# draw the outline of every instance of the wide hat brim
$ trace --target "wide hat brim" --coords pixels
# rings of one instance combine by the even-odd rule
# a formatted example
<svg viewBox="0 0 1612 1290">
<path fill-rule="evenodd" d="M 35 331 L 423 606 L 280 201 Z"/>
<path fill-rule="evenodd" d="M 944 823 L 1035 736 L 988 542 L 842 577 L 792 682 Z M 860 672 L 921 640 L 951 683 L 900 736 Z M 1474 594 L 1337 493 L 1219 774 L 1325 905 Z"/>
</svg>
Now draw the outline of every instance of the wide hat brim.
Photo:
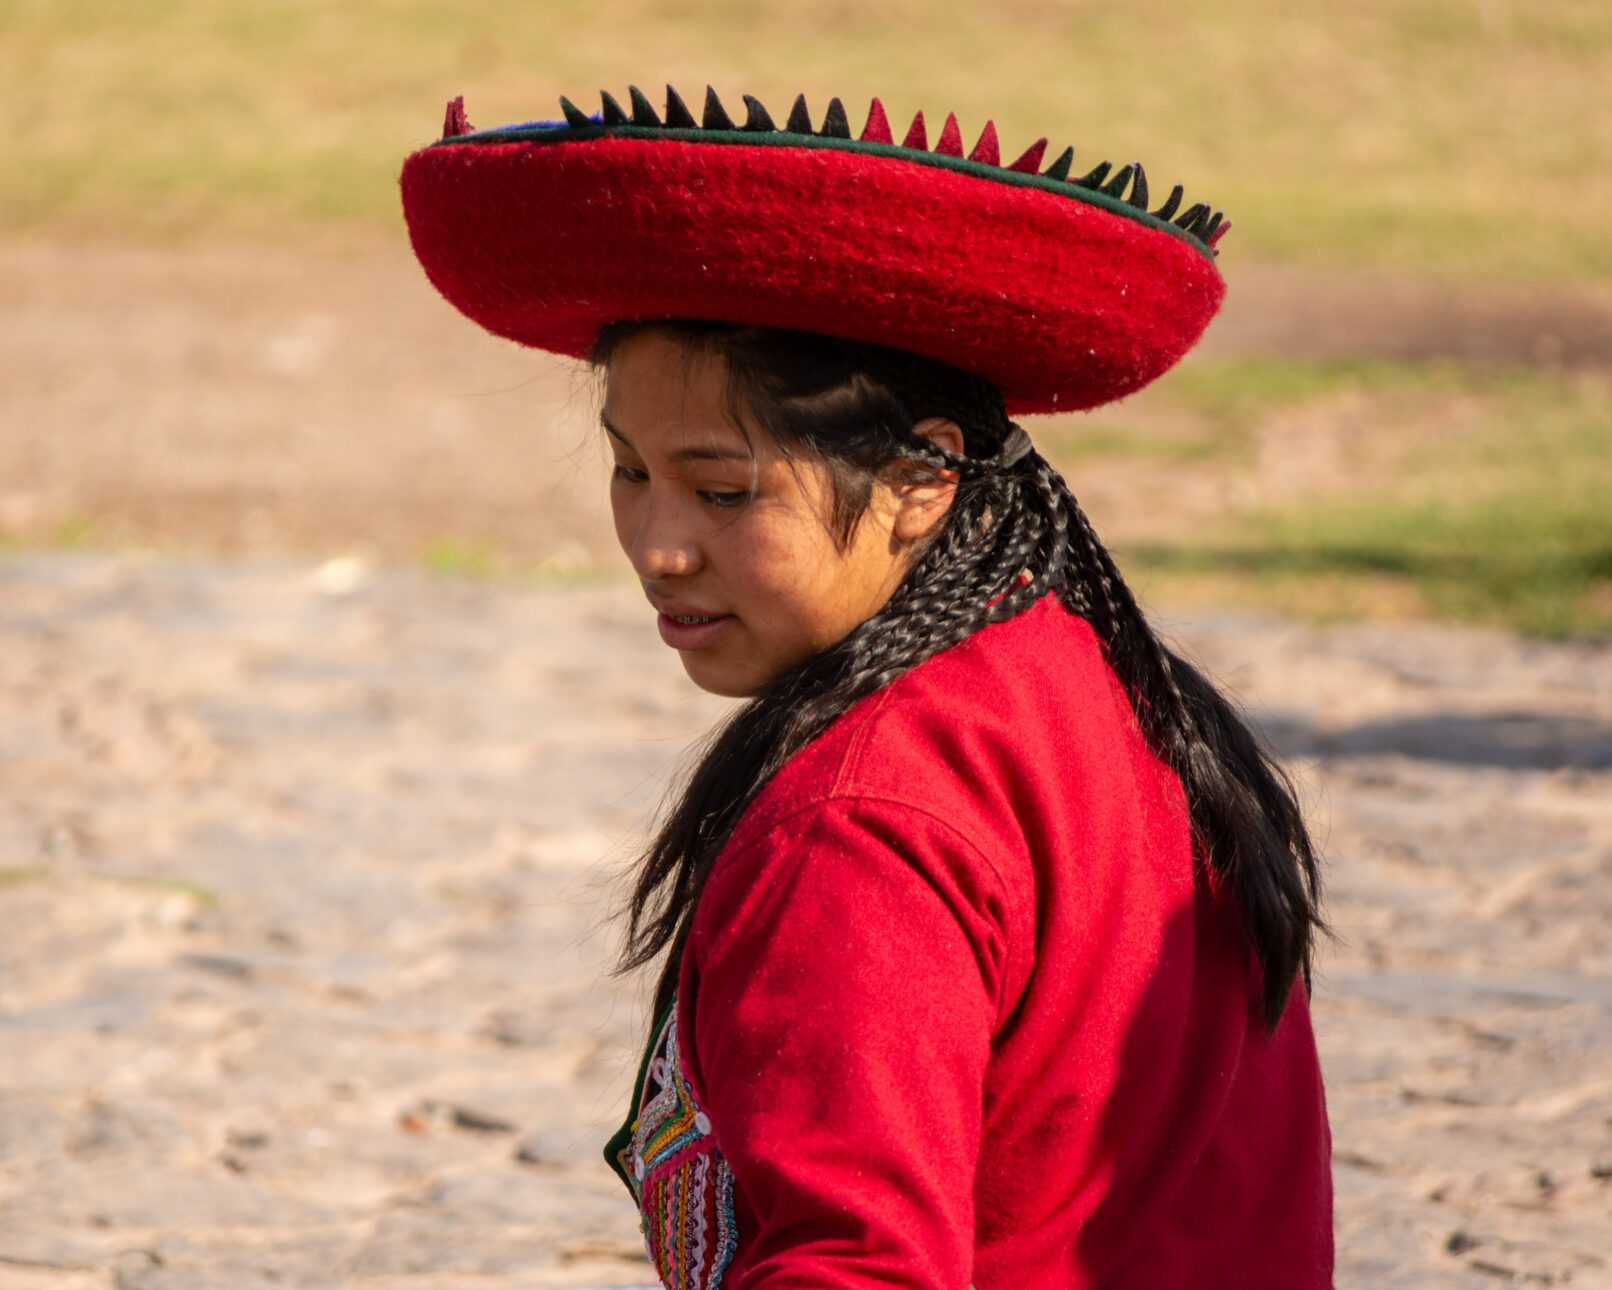
<svg viewBox="0 0 1612 1290">
<path fill-rule="evenodd" d="M 962 158 L 953 120 L 935 150 L 880 141 L 872 119 L 861 140 L 784 130 L 702 129 L 575 120 L 446 137 L 406 159 L 401 178 L 403 205 L 414 250 L 434 286 L 458 309 L 495 334 L 548 351 L 585 357 L 605 324 L 630 320 L 705 319 L 816 332 L 908 350 L 983 376 L 999 385 L 1013 414 L 1093 407 L 1136 391 L 1167 370 L 1197 341 L 1220 305 L 1225 286 L 1213 260 L 1217 220 L 1187 219 L 1191 232 L 1123 197 L 1055 174 L 995 165 L 995 134 Z"/>
</svg>

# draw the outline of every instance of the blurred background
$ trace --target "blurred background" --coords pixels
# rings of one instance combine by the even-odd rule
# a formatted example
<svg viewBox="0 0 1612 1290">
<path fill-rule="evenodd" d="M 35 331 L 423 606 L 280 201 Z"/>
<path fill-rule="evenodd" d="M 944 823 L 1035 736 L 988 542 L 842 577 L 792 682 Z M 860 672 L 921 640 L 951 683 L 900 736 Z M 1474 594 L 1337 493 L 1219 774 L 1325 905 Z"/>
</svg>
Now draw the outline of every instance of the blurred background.
<svg viewBox="0 0 1612 1290">
<path fill-rule="evenodd" d="M 838 94 L 858 127 L 874 94 L 897 122 L 956 111 L 969 141 L 993 118 L 1010 156 L 1043 134 L 1087 164 L 1142 158 L 1156 191 L 1178 181 L 1235 222 L 1221 249 L 1229 303 L 1200 351 L 1158 387 L 1109 410 L 1040 424 L 1039 432 L 1149 600 L 1267 606 L 1322 619 L 1443 616 L 1554 636 L 1612 628 L 1612 7 L 1599 0 L 1368 0 L 1346 6 L 1255 0 L 1137 5 L 1116 0 L 791 5 L 267 0 L 0 0 L 0 100 L 11 128 L 0 158 L 0 544 L 354 557 L 469 574 L 568 579 L 616 568 L 599 512 L 591 387 L 576 371 L 482 336 L 436 298 L 409 256 L 395 185 L 401 157 L 437 137 L 445 100 L 461 92 L 477 127 L 554 115 L 559 93 L 586 104 L 602 89 L 756 94 L 780 113 L 803 90 L 817 115 Z"/>
<path fill-rule="evenodd" d="M 1612 52 L 1608 0 L 1313 0 L 690 3 L 439 0 L 0 0 L 0 856 L 0 1290 L 480 1290 L 645 1281 L 636 1217 L 597 1152 L 624 1106 L 644 1027 L 636 983 L 613 978 L 615 884 L 681 755 L 721 713 L 656 640 L 608 530 L 592 378 L 482 333 L 437 298 L 410 254 L 396 191 L 402 157 L 439 136 L 445 101 L 461 93 L 477 127 L 555 116 L 560 93 L 590 108 L 599 90 L 759 95 L 777 117 L 803 91 L 817 120 L 839 95 L 857 129 L 876 94 L 896 126 L 956 111 L 968 143 L 993 119 L 1008 157 L 1044 135 L 1086 167 L 1141 158 L 1157 194 L 1178 183 L 1234 221 L 1220 247 L 1229 300 L 1200 348 L 1152 389 L 1097 413 L 1031 422 L 1152 610 L 1250 708 L 1294 774 L 1326 855 L 1332 925 L 1314 995 L 1335 1140 L 1340 1286 L 1464 1290 L 1506 1282 L 1612 1286 Z"/>
</svg>

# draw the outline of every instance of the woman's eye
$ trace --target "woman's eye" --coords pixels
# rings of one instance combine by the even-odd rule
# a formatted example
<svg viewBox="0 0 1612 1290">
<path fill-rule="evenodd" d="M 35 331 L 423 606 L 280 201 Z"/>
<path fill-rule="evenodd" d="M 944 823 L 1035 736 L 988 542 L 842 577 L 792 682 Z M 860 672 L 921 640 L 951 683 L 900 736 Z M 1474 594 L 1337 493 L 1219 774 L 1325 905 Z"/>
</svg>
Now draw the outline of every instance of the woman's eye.
<svg viewBox="0 0 1612 1290">
<path fill-rule="evenodd" d="M 709 490 L 700 490 L 699 495 L 702 500 L 711 505 L 721 508 L 737 508 L 747 502 L 751 496 L 750 490 L 729 491 Z"/>
<path fill-rule="evenodd" d="M 617 480 L 634 483 L 641 483 L 647 481 L 647 475 L 644 471 L 620 464 L 616 464 L 613 470 L 613 477 Z"/>
</svg>

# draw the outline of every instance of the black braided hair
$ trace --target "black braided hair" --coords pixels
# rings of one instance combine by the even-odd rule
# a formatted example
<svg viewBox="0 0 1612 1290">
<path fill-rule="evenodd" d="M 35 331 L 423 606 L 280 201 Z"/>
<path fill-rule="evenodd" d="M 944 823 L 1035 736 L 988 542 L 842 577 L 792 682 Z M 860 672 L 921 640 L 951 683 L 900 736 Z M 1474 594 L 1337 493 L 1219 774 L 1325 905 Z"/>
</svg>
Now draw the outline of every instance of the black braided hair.
<svg viewBox="0 0 1612 1290">
<path fill-rule="evenodd" d="M 655 322 L 606 328 L 591 356 L 601 371 L 625 339 L 649 328 L 688 348 L 724 360 L 734 421 L 762 425 L 786 453 L 803 453 L 829 470 L 837 541 L 848 543 L 878 481 L 894 471 L 956 471 L 958 483 L 951 507 L 883 608 L 836 644 L 789 669 L 742 705 L 713 735 L 638 866 L 631 895 L 622 971 L 642 966 L 670 948 L 655 991 L 657 1016 L 674 991 L 681 952 L 706 875 L 746 808 L 788 759 L 862 698 L 989 623 L 1012 618 L 1051 591 L 1092 626 L 1128 693 L 1142 732 L 1182 782 L 1197 848 L 1236 900 L 1262 978 L 1260 1008 L 1266 1026 L 1274 1029 L 1298 974 L 1308 983 L 1314 940 L 1322 927 L 1317 860 L 1289 778 L 1215 685 L 1159 641 L 1066 483 L 1007 418 L 1001 393 L 989 381 L 901 351 L 803 333 L 706 322 Z M 951 455 L 912 431 L 927 416 L 951 419 L 963 433 L 964 453 Z"/>
</svg>

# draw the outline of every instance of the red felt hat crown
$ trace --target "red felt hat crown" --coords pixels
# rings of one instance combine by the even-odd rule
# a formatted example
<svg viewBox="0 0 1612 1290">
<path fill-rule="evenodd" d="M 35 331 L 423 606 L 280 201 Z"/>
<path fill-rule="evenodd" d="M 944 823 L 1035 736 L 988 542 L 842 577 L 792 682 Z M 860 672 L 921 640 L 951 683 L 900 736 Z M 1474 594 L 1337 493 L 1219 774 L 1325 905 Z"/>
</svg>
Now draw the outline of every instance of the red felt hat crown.
<svg viewBox="0 0 1612 1290">
<path fill-rule="evenodd" d="M 1071 180 L 1072 148 L 1041 170 L 1045 138 L 1004 167 L 991 122 L 966 157 L 954 115 L 931 151 L 921 111 L 899 145 L 876 98 L 861 136 L 853 138 L 841 100 L 833 99 L 821 129 L 814 129 L 802 95 L 781 130 L 758 101 L 746 95 L 747 120 L 736 125 L 710 90 L 699 122 L 669 86 L 664 121 L 635 86 L 629 113 L 606 92 L 601 112 L 589 117 L 562 98 L 563 120 L 472 132 L 460 98 L 450 104 L 443 139 L 406 159 L 400 182 L 413 247 L 432 283 L 462 312 L 496 334 L 549 351 L 583 357 L 606 324 L 629 320 L 706 319 L 817 332 L 909 350 L 986 377 L 1001 387 L 1011 413 L 1092 407 L 1133 392 L 1167 370 L 1197 341 L 1224 297 L 1214 247 L 1231 224 L 1201 203 L 1180 214 L 1181 186 L 1152 213 L 1142 165 L 1101 166 Z"/>
</svg>

